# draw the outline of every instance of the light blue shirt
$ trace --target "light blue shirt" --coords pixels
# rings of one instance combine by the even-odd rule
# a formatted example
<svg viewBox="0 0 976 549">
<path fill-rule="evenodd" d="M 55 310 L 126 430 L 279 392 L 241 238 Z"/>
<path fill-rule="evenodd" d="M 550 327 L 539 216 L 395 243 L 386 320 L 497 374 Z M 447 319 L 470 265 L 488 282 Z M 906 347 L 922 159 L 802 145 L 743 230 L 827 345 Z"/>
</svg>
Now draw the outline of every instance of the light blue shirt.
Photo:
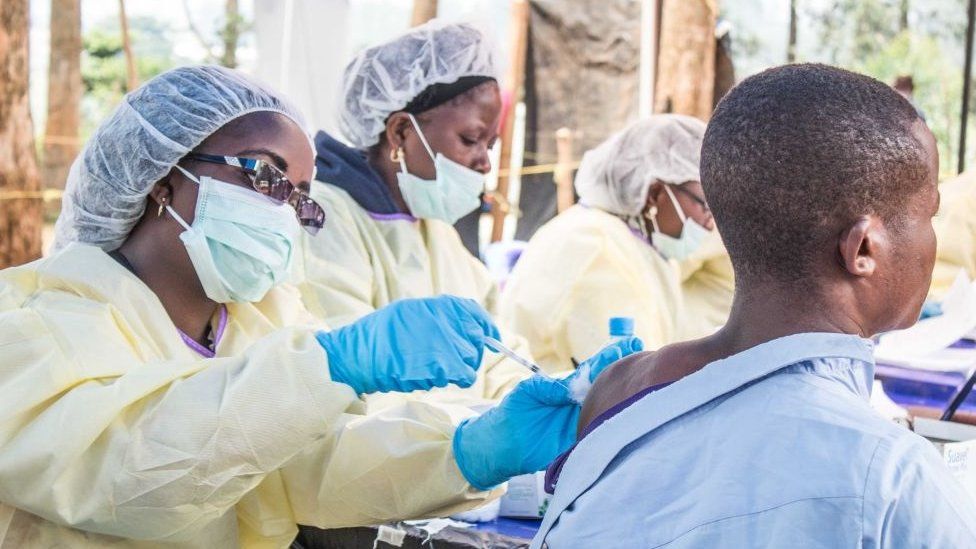
<svg viewBox="0 0 976 549">
<path fill-rule="evenodd" d="M 868 404 L 874 369 L 872 343 L 854 336 L 810 333 L 780 338 L 711 364 L 700 371 L 647 396 L 619 413 L 581 440 L 565 464 L 534 547 L 601 547 L 734 548 L 757 547 L 976 547 L 976 506 L 929 442 L 874 412 Z"/>
</svg>

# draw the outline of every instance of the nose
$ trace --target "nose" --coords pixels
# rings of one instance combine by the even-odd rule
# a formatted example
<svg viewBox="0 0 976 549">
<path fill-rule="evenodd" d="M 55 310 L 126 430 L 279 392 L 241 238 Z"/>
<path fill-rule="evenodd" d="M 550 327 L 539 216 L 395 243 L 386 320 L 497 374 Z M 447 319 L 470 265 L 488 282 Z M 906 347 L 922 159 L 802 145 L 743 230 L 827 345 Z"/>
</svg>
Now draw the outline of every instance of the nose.
<svg viewBox="0 0 976 549">
<path fill-rule="evenodd" d="M 480 150 L 474 162 L 472 169 L 480 173 L 487 175 L 491 169 L 491 164 L 489 150 L 487 147 Z"/>
</svg>

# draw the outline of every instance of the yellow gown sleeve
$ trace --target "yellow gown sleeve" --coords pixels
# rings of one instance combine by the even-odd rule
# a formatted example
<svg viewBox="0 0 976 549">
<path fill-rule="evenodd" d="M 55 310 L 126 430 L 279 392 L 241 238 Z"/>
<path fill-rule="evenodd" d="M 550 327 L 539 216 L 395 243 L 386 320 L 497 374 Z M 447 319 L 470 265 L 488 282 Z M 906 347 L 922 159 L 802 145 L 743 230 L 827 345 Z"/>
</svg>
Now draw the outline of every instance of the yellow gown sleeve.
<svg viewBox="0 0 976 549">
<path fill-rule="evenodd" d="M 971 279 L 976 279 L 976 182 L 970 182 L 964 173 L 959 179 L 943 184 L 942 210 L 934 222 L 937 238 L 937 257 L 932 279 L 931 294 L 934 299 L 941 299 L 949 289 L 961 270 L 965 271 Z"/>
<path fill-rule="evenodd" d="M 236 514 L 241 545 L 259 545 L 258 541 L 287 540 L 296 534 L 295 522 L 331 526 L 353 526 L 473 507 L 493 494 L 472 490 L 455 465 L 451 445 L 455 425 L 474 413 L 466 408 L 411 401 L 374 415 L 365 415 L 363 405 L 349 387 L 329 380 L 326 357 L 310 329 L 284 329 L 259 339 L 239 357 L 210 359 L 154 360 L 138 355 L 145 345 L 114 322 L 111 306 L 59 295 L 57 304 L 39 312 L 31 307 L 0 310 L 0 419 L 0 501 L 57 524 L 105 535 L 156 541 L 199 541 Z M 93 345 L 73 345 L 85 336 Z"/>
</svg>

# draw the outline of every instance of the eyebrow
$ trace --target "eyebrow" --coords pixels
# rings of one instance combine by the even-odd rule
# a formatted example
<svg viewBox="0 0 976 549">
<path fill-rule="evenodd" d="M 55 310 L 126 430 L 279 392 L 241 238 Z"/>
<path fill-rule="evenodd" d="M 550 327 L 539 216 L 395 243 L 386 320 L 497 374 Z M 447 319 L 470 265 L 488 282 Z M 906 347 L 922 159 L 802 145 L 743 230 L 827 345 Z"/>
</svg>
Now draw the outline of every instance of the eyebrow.
<svg viewBox="0 0 976 549">
<path fill-rule="evenodd" d="M 263 148 L 258 148 L 254 149 L 247 149 L 237 152 L 234 156 L 243 157 L 249 155 L 264 155 L 271 159 L 278 168 L 283 171 L 287 171 L 288 167 L 287 161 L 280 155 L 270 150 Z"/>
</svg>

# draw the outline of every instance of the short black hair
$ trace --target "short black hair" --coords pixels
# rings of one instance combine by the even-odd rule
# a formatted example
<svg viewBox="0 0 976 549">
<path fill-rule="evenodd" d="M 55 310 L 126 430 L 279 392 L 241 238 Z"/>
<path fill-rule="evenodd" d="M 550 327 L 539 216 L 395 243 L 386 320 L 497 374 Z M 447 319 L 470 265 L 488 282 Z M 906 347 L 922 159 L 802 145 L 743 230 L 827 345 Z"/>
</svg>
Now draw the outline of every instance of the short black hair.
<svg viewBox="0 0 976 549">
<path fill-rule="evenodd" d="M 708 124 L 701 151 L 701 183 L 739 279 L 791 281 L 811 280 L 816 259 L 823 256 L 826 242 L 835 242 L 841 231 L 862 214 L 876 214 L 895 225 L 904 218 L 905 205 L 925 187 L 929 169 L 923 146 L 913 133 L 918 116 L 911 104 L 888 86 L 873 78 L 821 64 L 794 64 L 770 69 L 744 80 L 721 100 Z"/>
</svg>

